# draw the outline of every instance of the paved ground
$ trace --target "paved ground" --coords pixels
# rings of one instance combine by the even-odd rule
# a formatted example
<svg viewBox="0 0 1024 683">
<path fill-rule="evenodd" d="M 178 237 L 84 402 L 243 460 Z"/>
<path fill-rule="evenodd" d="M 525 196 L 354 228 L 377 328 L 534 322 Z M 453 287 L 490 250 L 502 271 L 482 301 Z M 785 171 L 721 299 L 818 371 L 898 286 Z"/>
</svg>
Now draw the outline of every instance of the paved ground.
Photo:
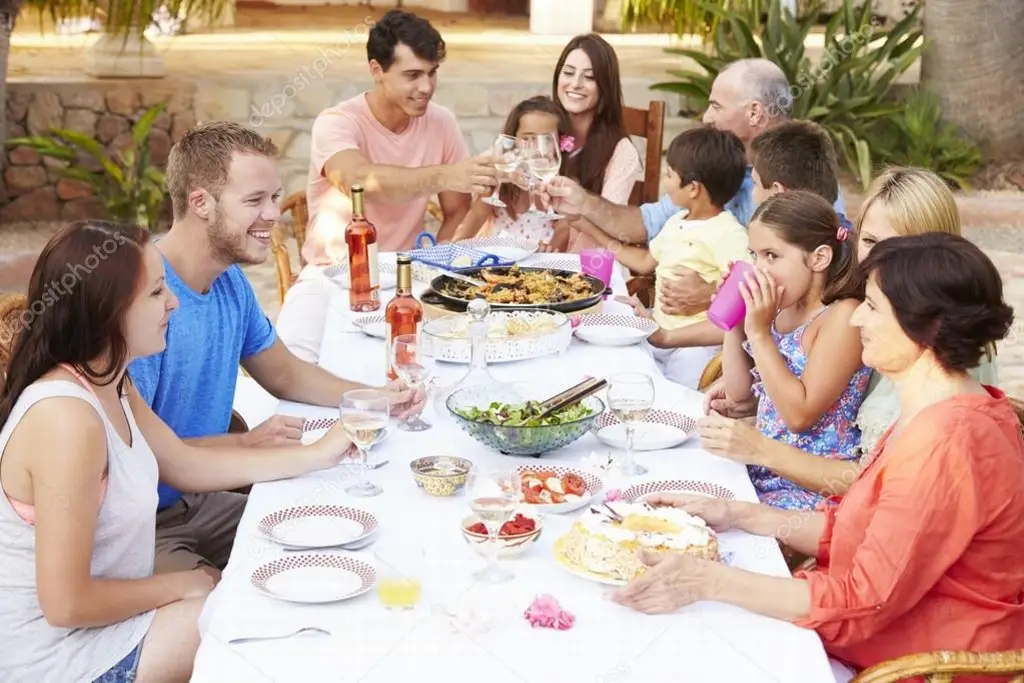
<svg viewBox="0 0 1024 683">
<path fill-rule="evenodd" d="M 1019 311 L 1024 311 L 1024 194 L 989 193 L 958 197 L 967 236 L 981 246 L 992 259 L 1003 277 L 1007 302 Z M 0 293 L 24 291 L 39 251 L 59 225 L 53 224 L 0 225 Z M 1001 384 L 1011 394 L 1024 397 L 1024 314 L 999 349 L 998 361 Z M 273 320 L 279 311 L 274 264 L 269 260 L 264 264 L 245 269 L 264 308 Z M 852 215 L 860 200 L 851 192 L 846 192 Z M 293 254 L 293 264 L 298 262 Z"/>
</svg>

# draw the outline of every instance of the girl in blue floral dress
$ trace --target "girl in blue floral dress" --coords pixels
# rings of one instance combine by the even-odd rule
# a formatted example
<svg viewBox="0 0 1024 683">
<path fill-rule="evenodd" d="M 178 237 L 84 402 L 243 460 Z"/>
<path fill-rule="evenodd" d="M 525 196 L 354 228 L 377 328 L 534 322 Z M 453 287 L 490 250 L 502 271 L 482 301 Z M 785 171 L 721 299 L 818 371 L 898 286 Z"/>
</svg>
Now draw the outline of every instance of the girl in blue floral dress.
<svg viewBox="0 0 1024 683">
<path fill-rule="evenodd" d="M 788 191 L 773 196 L 759 206 L 749 225 L 749 246 L 756 268 L 739 287 L 746 306 L 745 322 L 726 333 L 723 349 L 723 368 L 727 397 L 739 401 L 758 398 L 757 427 L 762 434 L 822 457 L 855 460 L 861 436 L 855 418 L 866 391 L 871 371 L 861 363 L 862 345 L 859 329 L 850 326 L 849 319 L 860 302 L 862 285 L 857 270 L 855 250 L 831 206 L 822 198 L 807 191 Z M 761 466 L 747 466 L 761 502 L 784 509 L 813 509 L 826 498 Z"/>
</svg>

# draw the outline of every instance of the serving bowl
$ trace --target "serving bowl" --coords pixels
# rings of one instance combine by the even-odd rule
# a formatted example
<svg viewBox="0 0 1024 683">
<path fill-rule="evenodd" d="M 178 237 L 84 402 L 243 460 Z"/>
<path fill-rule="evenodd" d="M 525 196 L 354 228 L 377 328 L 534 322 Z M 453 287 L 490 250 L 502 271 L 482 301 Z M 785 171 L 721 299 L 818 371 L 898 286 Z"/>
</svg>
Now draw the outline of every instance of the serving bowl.
<svg viewBox="0 0 1024 683">
<path fill-rule="evenodd" d="M 543 520 L 541 516 L 521 505 L 513 515 L 520 514 L 535 521 L 535 527 L 533 531 L 521 534 L 506 536 L 499 535 L 497 541 L 498 548 L 496 554 L 499 559 L 510 559 L 518 557 L 526 553 L 531 546 L 536 543 L 543 529 Z M 490 540 L 487 534 L 479 534 L 468 530 L 469 527 L 481 521 L 477 515 L 471 515 L 462 519 L 461 526 L 463 536 L 477 554 L 486 557 L 494 550 L 488 546 Z"/>
<path fill-rule="evenodd" d="M 446 402 L 447 409 L 460 428 L 480 443 L 506 455 L 525 456 L 539 456 L 572 443 L 588 432 L 605 408 L 603 401 L 594 395 L 584 399 L 583 405 L 591 412 L 583 417 L 571 421 L 541 426 L 506 426 L 467 418 L 460 412 L 475 408 L 485 410 L 495 404 L 522 404 L 529 400 L 544 400 L 554 393 L 525 383 L 473 385 L 456 391 L 449 396 Z"/>
<path fill-rule="evenodd" d="M 454 495 L 465 486 L 468 473 L 472 468 L 472 462 L 467 459 L 451 456 L 430 456 L 416 459 L 410 462 L 410 467 L 413 477 L 419 488 L 429 495 L 437 497 L 449 497 Z"/>
</svg>

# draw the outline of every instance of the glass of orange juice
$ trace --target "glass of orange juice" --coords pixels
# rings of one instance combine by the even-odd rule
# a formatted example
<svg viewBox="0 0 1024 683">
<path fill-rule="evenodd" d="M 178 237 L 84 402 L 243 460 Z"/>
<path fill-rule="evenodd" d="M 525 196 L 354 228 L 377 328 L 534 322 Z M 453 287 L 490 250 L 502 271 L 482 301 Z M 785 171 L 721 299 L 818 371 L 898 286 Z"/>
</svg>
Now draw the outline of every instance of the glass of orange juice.
<svg viewBox="0 0 1024 683">
<path fill-rule="evenodd" d="M 422 591 L 422 578 L 424 559 L 424 552 L 422 547 L 414 545 L 405 545 L 377 553 L 377 570 L 378 574 L 377 593 L 380 601 L 388 610 L 411 610 L 420 602 Z"/>
</svg>

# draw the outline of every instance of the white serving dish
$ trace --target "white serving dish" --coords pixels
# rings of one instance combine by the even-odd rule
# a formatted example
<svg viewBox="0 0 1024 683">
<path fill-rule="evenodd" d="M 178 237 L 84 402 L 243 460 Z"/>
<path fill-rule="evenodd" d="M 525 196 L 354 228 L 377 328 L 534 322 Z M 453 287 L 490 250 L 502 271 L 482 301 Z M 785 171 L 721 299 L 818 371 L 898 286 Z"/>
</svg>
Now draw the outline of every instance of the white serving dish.
<svg viewBox="0 0 1024 683">
<path fill-rule="evenodd" d="M 499 363 L 536 358 L 561 352 L 571 344 L 572 331 L 567 315 L 556 311 L 497 311 L 490 314 L 487 319 L 490 326 L 486 349 L 486 359 L 488 363 Z M 471 362 L 471 346 L 468 327 L 470 320 L 467 314 L 455 314 L 431 320 L 422 325 L 423 338 L 433 357 L 439 362 L 466 363 Z M 511 336 L 502 336 L 509 324 L 537 322 L 549 318 L 555 327 Z"/>
</svg>

